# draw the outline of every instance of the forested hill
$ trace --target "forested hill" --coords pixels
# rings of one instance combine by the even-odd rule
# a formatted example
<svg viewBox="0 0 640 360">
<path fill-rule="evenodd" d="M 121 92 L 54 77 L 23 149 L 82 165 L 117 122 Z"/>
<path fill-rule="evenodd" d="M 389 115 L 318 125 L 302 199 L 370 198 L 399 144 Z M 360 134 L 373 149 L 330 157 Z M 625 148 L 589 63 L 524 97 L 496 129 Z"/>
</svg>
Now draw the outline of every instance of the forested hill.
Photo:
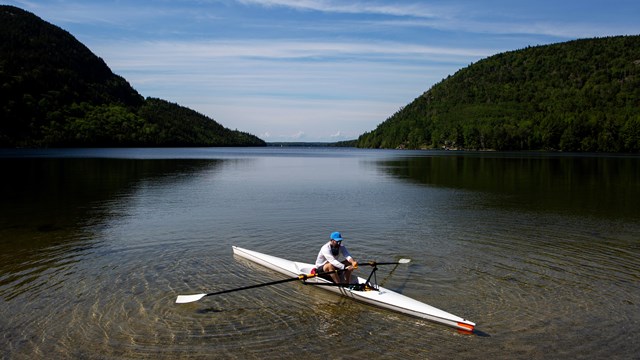
<svg viewBox="0 0 640 360">
<path fill-rule="evenodd" d="M 211 119 L 194 111 L 160 99 L 143 98 L 125 79 L 113 73 L 104 62 L 70 34 L 30 13 L 15 7 L 0 5 L 0 147 L 108 146 L 266 146 L 265 142 L 251 134 L 229 130 Z"/>
<path fill-rule="evenodd" d="M 594 39 L 586 39 L 551 45 L 534 47 L 503 53 L 487 58 L 460 70 L 437 84 L 386 120 L 373 131 L 359 136 L 358 147 L 381 148 L 437 148 L 489 150 L 549 150 L 599 152 L 640 152 L 640 36 L 620 36 Z"/>
</svg>

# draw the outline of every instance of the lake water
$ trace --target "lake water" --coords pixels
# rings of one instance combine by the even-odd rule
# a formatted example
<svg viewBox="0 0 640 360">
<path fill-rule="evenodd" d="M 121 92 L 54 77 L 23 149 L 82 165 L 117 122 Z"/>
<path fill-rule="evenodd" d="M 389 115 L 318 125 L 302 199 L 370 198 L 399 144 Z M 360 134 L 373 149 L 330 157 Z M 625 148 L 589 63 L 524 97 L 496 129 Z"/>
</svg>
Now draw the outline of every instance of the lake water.
<svg viewBox="0 0 640 360">
<path fill-rule="evenodd" d="M 640 319 L 640 156 L 394 151 L 320 148 L 227 148 L 223 149 L 136 149 L 0 150 L 1 179 L 0 234 L 0 358 L 14 359 L 63 358 L 120 359 L 290 358 L 533 359 L 564 358 L 623 359 L 638 358 Z M 438 324 L 362 304 L 295 282 L 209 297 L 191 304 L 174 304 L 177 295 L 216 291 L 283 279 L 281 275 L 232 256 L 232 244 L 293 260 L 312 262 L 332 231 L 342 231 L 345 245 L 358 260 L 393 261 L 405 256 L 413 261 L 396 269 L 380 267 L 377 278 L 384 286 L 477 323 L 476 333 L 468 335 Z M 363 267 L 356 272 L 362 277 L 368 273 Z"/>
</svg>

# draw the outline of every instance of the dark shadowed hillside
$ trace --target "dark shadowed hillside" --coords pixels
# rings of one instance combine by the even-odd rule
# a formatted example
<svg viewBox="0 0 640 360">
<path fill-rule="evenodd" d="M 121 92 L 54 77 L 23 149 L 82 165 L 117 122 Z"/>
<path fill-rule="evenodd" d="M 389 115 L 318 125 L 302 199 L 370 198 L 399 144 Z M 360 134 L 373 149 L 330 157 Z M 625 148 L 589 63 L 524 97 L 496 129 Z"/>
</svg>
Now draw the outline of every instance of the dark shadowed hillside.
<svg viewBox="0 0 640 360">
<path fill-rule="evenodd" d="M 550 150 L 600 152 L 640 152 L 640 36 L 620 36 L 615 37 L 579 40 L 552 45 L 532 47 L 491 56 L 465 68 L 437 84 L 378 126 L 375 130 L 360 136 L 357 146 L 373 148 L 439 148 L 489 150 Z"/>
<path fill-rule="evenodd" d="M 253 135 L 227 129 L 211 119 L 192 110 L 158 99 L 145 99 L 120 76 L 113 74 L 105 62 L 67 32 L 42 20 L 33 14 L 12 6 L 0 6 L 0 147 L 95 146 L 265 146 L 264 142 Z"/>
</svg>

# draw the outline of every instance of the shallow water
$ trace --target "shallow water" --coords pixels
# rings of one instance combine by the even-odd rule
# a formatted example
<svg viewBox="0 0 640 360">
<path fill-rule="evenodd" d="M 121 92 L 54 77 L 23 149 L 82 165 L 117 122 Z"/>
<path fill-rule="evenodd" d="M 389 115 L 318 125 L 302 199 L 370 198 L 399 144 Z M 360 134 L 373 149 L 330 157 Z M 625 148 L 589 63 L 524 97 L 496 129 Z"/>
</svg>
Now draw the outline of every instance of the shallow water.
<svg viewBox="0 0 640 360">
<path fill-rule="evenodd" d="M 494 154 L 340 149 L 266 148 L 262 149 L 145 149 L 13 150 L 0 153 L 3 171 L 0 216 L 0 321 L 2 358 L 157 358 L 164 359 L 187 358 L 406 358 L 635 358 L 640 351 L 634 332 L 639 328 L 640 216 L 635 209 L 640 193 L 640 157 L 525 154 Z M 342 231 L 349 250 L 360 260 L 387 261 L 409 256 L 411 264 L 379 270 L 378 279 L 384 286 L 478 323 L 476 332 L 470 336 L 441 325 L 365 305 L 295 282 L 205 298 L 192 304 L 174 305 L 176 295 L 215 291 L 282 279 L 280 275 L 233 256 L 232 244 L 297 261 L 313 262 L 319 248 L 334 230 Z"/>
</svg>

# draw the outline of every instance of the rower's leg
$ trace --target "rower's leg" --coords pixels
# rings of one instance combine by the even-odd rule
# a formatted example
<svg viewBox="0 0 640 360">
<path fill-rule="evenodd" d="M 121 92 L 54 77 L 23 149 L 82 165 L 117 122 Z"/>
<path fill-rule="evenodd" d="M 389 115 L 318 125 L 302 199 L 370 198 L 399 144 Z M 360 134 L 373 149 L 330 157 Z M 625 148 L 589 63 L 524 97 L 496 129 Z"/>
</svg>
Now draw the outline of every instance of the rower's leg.
<svg viewBox="0 0 640 360">
<path fill-rule="evenodd" d="M 347 284 L 351 284 L 351 274 L 353 271 L 353 269 L 350 269 L 345 271 L 345 283 Z"/>
<path fill-rule="evenodd" d="M 326 263 L 323 267 L 323 271 L 326 272 L 330 272 L 330 274 L 329 274 L 334 283 L 340 283 L 340 278 L 339 280 L 338 274 L 335 273 L 336 268 L 330 263 Z"/>
<path fill-rule="evenodd" d="M 345 279 L 344 283 L 347 284 L 351 284 L 351 275 L 354 269 L 352 267 L 351 269 L 344 271 L 344 279 Z M 342 263 L 346 266 L 352 265 L 346 260 Z"/>
</svg>

